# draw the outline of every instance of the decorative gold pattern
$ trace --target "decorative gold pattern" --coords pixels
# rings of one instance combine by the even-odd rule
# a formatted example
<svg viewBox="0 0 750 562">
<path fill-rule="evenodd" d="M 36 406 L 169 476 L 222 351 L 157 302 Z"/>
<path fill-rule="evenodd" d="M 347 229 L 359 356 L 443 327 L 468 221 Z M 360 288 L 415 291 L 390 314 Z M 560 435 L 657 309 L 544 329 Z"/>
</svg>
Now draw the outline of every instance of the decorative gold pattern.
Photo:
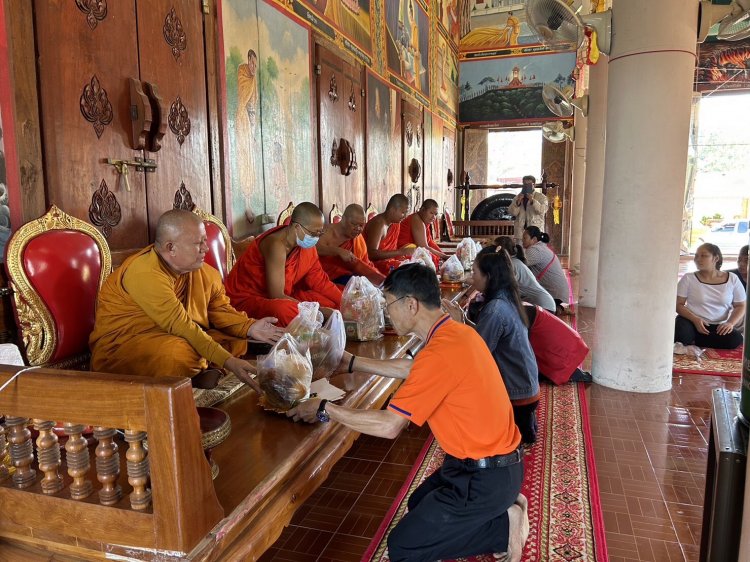
<svg viewBox="0 0 750 562">
<path fill-rule="evenodd" d="M 93 30 L 97 27 L 99 21 L 103 21 L 107 15 L 107 4 L 106 0 L 75 0 L 77 8 L 86 15 L 86 20 L 90 28 Z"/>
<path fill-rule="evenodd" d="M 179 95 L 171 105 L 168 120 L 170 129 L 176 136 L 179 144 L 182 145 L 186 136 L 190 133 L 191 127 L 191 122 L 189 117 L 187 108 L 184 105 Z"/>
<path fill-rule="evenodd" d="M 81 232 L 91 237 L 99 248 L 101 260 L 101 268 L 99 280 L 99 288 L 103 284 L 111 270 L 111 254 L 105 238 L 96 228 L 65 213 L 53 204 L 45 215 L 20 227 L 9 240 L 7 248 L 7 268 L 18 320 L 19 328 L 29 364 L 36 366 L 47 364 L 57 347 L 58 337 L 50 311 L 30 282 L 23 265 L 23 255 L 26 247 L 31 240 L 51 230 L 72 230 Z"/>
<path fill-rule="evenodd" d="M 233 251 L 231 238 L 225 225 L 220 219 L 213 215 L 196 206 L 193 207 L 192 212 L 199 216 L 204 222 L 210 222 L 218 227 L 223 237 L 226 248 L 226 271 L 229 272 L 233 267 L 235 261 L 235 257 Z"/>
<path fill-rule="evenodd" d="M 93 125 L 97 138 L 100 138 L 103 133 L 105 126 L 110 124 L 113 119 L 113 111 L 105 89 L 101 87 L 97 76 L 93 75 L 89 84 L 85 85 L 79 101 L 80 106 L 80 110 L 84 118 Z"/>
<path fill-rule="evenodd" d="M 201 443 L 204 450 L 215 448 L 215 447 L 224 442 L 231 432 L 231 420 L 227 415 L 225 422 L 215 429 L 202 433 L 201 438 Z"/>
<path fill-rule="evenodd" d="M 191 211 L 194 209 L 195 205 L 193 201 L 192 197 L 189 191 L 185 185 L 183 181 L 175 194 L 173 206 L 174 209 L 181 209 Z"/>
<path fill-rule="evenodd" d="M 171 51 L 176 61 L 180 58 L 181 52 L 186 50 L 187 44 L 186 34 L 183 29 L 182 24 L 173 7 L 165 18 L 163 29 L 163 34 L 166 42 L 171 47 Z"/>
<path fill-rule="evenodd" d="M 105 180 L 102 180 L 99 188 L 94 192 L 89 210 L 89 217 L 92 223 L 99 228 L 106 239 L 112 234 L 112 228 L 119 224 L 121 220 L 121 208 L 115 197 L 114 193 L 109 191 Z"/>
</svg>

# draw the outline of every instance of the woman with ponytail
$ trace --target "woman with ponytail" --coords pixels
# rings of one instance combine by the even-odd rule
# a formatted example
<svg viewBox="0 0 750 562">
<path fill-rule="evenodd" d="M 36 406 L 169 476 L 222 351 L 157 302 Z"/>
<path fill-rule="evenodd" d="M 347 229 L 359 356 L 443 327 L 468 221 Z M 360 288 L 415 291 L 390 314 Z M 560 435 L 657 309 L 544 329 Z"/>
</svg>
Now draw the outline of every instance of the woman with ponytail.
<svg viewBox="0 0 750 562">
<path fill-rule="evenodd" d="M 566 276 L 557 256 L 547 245 L 550 239 L 548 234 L 543 232 L 536 226 L 526 227 L 523 233 L 522 243 L 526 253 L 526 259 L 527 265 L 536 278 L 540 285 L 546 289 L 554 299 L 556 304 L 557 314 L 564 313 L 563 303 L 568 304 L 570 291 Z"/>
<path fill-rule="evenodd" d="M 556 304 L 552 296 L 548 293 L 546 289 L 539 284 L 534 275 L 529 269 L 525 262 L 525 254 L 522 246 L 514 243 L 513 239 L 508 236 L 499 236 L 494 241 L 495 246 L 488 246 L 497 252 L 499 248 L 504 249 L 510 256 L 519 290 L 521 299 L 526 302 L 537 305 L 554 314 L 556 311 Z"/>
</svg>

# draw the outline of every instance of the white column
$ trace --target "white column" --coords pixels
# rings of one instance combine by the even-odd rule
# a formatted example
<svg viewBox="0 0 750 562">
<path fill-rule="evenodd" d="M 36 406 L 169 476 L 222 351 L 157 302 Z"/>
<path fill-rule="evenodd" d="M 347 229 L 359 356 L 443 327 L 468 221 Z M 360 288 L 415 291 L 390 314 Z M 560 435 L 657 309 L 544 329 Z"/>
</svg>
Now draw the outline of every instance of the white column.
<svg viewBox="0 0 750 562">
<path fill-rule="evenodd" d="M 584 187 L 586 160 L 586 148 L 587 118 L 578 112 L 575 118 L 575 133 L 572 180 L 572 188 L 570 216 L 570 236 L 569 269 L 575 272 L 580 272 L 581 246 L 581 238 L 583 221 Z"/>
<path fill-rule="evenodd" d="M 615 0 L 613 7 L 613 47 L 609 62 L 606 155 L 597 295 L 596 333 L 593 354 L 593 372 L 595 382 L 617 389 L 640 392 L 659 392 L 671 388 L 676 289 L 694 71 L 697 27 L 697 3 L 680 0 Z"/>
<path fill-rule="evenodd" d="M 608 78 L 608 58 L 602 55 L 597 64 L 591 67 L 589 73 L 589 109 L 587 123 L 586 146 L 586 160 L 582 220 L 579 287 L 578 303 L 582 307 L 596 307 L 597 283 L 603 187 L 604 181 Z"/>
</svg>

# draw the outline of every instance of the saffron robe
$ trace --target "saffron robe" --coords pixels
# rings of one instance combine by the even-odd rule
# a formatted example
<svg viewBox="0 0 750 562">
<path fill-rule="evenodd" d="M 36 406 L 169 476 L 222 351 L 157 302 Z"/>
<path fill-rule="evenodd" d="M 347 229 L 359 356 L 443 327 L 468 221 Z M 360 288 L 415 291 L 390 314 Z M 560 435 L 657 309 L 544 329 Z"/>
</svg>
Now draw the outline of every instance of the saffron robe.
<svg viewBox="0 0 750 562">
<path fill-rule="evenodd" d="M 375 269 L 375 265 L 369 260 L 366 243 L 364 237 L 360 234 L 353 239 L 345 241 L 340 247 L 353 253 L 357 259 L 355 262 L 346 262 L 337 256 L 320 256 L 320 262 L 323 269 L 332 281 L 344 276 L 356 275 L 365 276 L 372 281 L 376 279 L 380 280 L 378 284 L 384 280 L 383 276 L 379 271 Z"/>
<path fill-rule="evenodd" d="M 207 264 L 195 271 L 180 275 L 171 270 L 151 245 L 129 258 L 109 276 L 99 292 L 94 329 L 89 340 L 92 355 L 91 368 L 95 371 L 152 376 L 190 377 L 211 364 L 222 366 L 229 357 L 245 355 L 247 347 L 247 332 L 254 321 L 232 307 L 225 293 L 219 272 Z"/>
<path fill-rule="evenodd" d="M 265 259 L 260 250 L 259 243 L 268 235 L 286 226 L 279 226 L 264 233 L 253 241 L 229 274 L 226 281 L 226 290 L 232 304 L 238 309 L 258 318 L 269 316 L 278 317 L 278 325 L 284 327 L 298 314 L 297 302 L 287 299 L 270 299 L 268 293 L 265 265 Z M 298 301 L 318 302 L 321 306 L 339 309 L 341 302 L 341 291 L 328 277 L 322 269 L 316 248 L 304 249 L 296 246 L 287 257 L 285 267 L 285 281 L 284 294 Z"/>
<path fill-rule="evenodd" d="M 398 244 L 400 229 L 400 223 L 392 223 L 389 227 L 386 234 L 381 240 L 378 249 L 384 251 L 390 251 L 398 249 L 401 246 Z M 394 269 L 400 266 L 401 262 L 409 258 L 405 254 L 404 256 L 380 260 L 374 262 L 375 267 L 383 274 L 388 275 Z"/>
<path fill-rule="evenodd" d="M 443 252 L 435 242 L 430 229 L 426 227 L 417 213 L 413 213 L 405 218 L 401 223 L 400 232 L 398 239 L 398 246 L 400 247 L 410 244 L 416 244 L 412 234 L 412 225 L 413 221 L 419 221 L 419 223 L 425 230 L 425 235 L 428 246 L 436 251 Z M 439 257 L 431 253 L 430 255 L 437 269 L 439 266 Z"/>
</svg>

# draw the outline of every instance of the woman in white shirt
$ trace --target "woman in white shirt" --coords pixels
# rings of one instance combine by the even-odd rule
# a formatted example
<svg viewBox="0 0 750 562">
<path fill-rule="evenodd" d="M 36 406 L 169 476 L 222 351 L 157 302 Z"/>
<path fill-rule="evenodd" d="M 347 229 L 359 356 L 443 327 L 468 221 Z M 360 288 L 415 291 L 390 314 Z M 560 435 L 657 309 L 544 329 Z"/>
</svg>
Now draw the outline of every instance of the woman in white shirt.
<svg viewBox="0 0 750 562">
<path fill-rule="evenodd" d="M 522 242 L 526 255 L 526 264 L 539 283 L 555 300 L 558 315 L 564 312 L 562 304 L 568 304 L 570 291 L 567 278 L 557 256 L 547 245 L 550 239 L 548 234 L 541 232 L 537 226 L 530 226 L 523 231 Z"/>
<path fill-rule="evenodd" d="M 675 335 L 674 341 L 687 345 L 720 349 L 734 349 L 741 345 L 743 340 L 742 334 L 735 329 L 735 325 L 744 313 L 746 296 L 739 278 L 733 273 L 720 270 L 723 260 L 720 249 L 715 244 L 705 243 L 697 249 L 694 260 L 698 271 L 685 274 L 678 283 L 677 296 Z"/>
</svg>

